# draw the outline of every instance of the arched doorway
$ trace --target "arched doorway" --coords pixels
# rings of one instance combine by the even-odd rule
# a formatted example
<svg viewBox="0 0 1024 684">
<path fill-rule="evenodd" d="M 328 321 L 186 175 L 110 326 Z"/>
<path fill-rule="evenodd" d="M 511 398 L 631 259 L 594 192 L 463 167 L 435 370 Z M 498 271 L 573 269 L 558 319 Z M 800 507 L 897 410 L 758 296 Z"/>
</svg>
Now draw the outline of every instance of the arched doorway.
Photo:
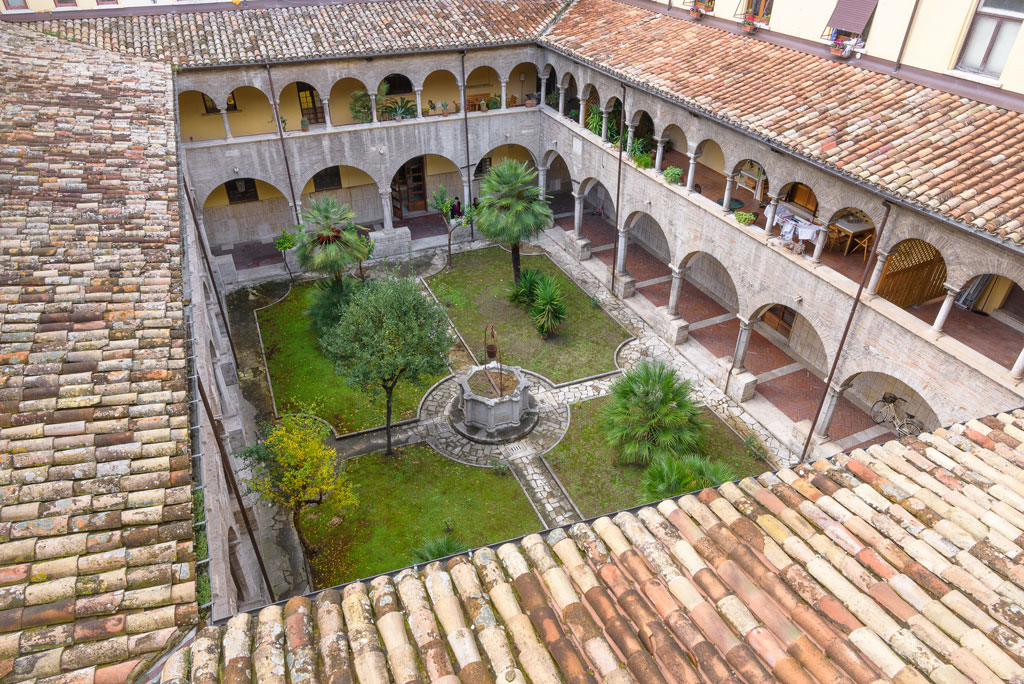
<svg viewBox="0 0 1024 684">
<path fill-rule="evenodd" d="M 448 195 L 465 201 L 464 187 L 459 167 L 447 157 L 434 154 L 426 154 L 407 160 L 392 176 L 391 187 L 392 214 L 395 223 L 409 227 L 413 239 L 447 234 L 447 227 L 439 212 L 431 206 L 432 195 L 443 186 Z"/>
<path fill-rule="evenodd" d="M 282 121 L 282 127 L 286 130 L 293 131 L 321 127 L 326 123 L 326 113 L 320 94 L 315 87 L 305 82 L 298 81 L 287 84 L 281 91 L 279 98 L 279 111 Z"/>
<path fill-rule="evenodd" d="M 897 244 L 886 260 L 876 291 L 878 295 L 902 308 L 912 307 L 928 301 L 945 296 L 946 265 L 941 253 L 932 245 L 920 239 L 908 239 Z"/>
</svg>

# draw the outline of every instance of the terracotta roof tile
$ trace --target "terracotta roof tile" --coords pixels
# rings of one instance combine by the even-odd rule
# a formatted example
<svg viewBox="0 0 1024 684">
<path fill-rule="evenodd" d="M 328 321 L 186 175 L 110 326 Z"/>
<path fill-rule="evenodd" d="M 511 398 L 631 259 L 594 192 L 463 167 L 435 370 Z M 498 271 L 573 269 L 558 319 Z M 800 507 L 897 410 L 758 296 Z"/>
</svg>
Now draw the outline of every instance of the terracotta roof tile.
<svg viewBox="0 0 1024 684">
<path fill-rule="evenodd" d="M 193 646 L 190 674 L 187 648 L 175 652 L 163 670 L 163 684 L 249 681 L 244 673 L 254 662 L 258 681 L 306 680 L 408 684 L 415 682 L 584 682 L 684 683 L 873 684 L 877 682 L 1024 682 L 1024 582 L 1016 522 L 1024 520 L 1024 479 L 1021 464 L 1024 411 L 993 417 L 771 473 L 523 539 L 376 578 L 368 586 L 359 582 L 260 610 L 258 617 L 236 615 L 225 628 L 207 627 Z"/>
<path fill-rule="evenodd" d="M 170 66 L 60 41 L 24 27 L 0 23 L 0 321 L 3 369 L 0 375 L 0 645 L 0 668 L 13 682 L 35 678 L 49 682 L 120 682 L 167 646 L 180 629 L 196 620 L 187 441 L 178 414 L 185 395 L 181 278 L 172 88 Z"/>
<path fill-rule="evenodd" d="M 605 68 L 668 97 L 688 103 L 759 136 L 767 136 L 796 153 L 821 162 L 947 218 L 1019 244 L 1024 243 L 1019 227 L 1024 217 L 1024 201 L 1015 190 L 1024 180 L 1024 115 L 878 73 L 611 0 L 576 0 L 539 41 L 587 64 Z"/>
<path fill-rule="evenodd" d="M 564 5 L 560 0 L 516 0 L 509 2 L 469 0 L 393 0 L 379 2 L 367 1 L 293 7 L 74 19 L 48 19 L 32 24 L 37 28 L 71 40 L 150 59 L 166 60 L 183 67 L 290 60 L 468 47 L 533 41 Z"/>
</svg>

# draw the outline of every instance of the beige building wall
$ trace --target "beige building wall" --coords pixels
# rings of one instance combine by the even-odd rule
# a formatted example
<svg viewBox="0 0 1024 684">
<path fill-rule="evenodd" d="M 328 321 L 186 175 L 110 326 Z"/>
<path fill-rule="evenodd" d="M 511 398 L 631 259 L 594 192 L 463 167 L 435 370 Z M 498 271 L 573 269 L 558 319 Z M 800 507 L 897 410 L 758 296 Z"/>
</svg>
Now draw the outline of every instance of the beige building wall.
<svg viewBox="0 0 1024 684">
<path fill-rule="evenodd" d="M 200 141 L 216 139 L 222 139 L 226 136 L 223 118 L 221 113 L 207 113 L 203 100 L 203 94 L 197 91 L 186 91 L 179 94 L 179 125 L 183 141 Z"/>
<path fill-rule="evenodd" d="M 350 107 L 353 100 L 353 94 L 358 91 L 365 91 L 366 87 L 360 80 L 353 78 L 345 78 L 338 81 L 333 85 L 328 102 L 332 125 L 345 125 L 358 123 L 352 113 Z"/>
</svg>

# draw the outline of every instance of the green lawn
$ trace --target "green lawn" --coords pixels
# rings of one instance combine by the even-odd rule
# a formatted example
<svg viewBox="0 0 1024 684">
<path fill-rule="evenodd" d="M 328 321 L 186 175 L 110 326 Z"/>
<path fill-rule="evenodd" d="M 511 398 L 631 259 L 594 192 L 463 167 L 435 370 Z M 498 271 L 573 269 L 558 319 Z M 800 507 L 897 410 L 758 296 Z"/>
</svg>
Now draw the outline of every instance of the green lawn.
<svg viewBox="0 0 1024 684">
<path fill-rule="evenodd" d="M 588 518 L 632 507 L 644 502 L 643 482 L 644 468 L 639 466 L 614 464 L 614 451 L 604 443 L 598 424 L 600 411 L 610 401 L 609 396 L 572 405 L 570 427 L 566 436 L 546 457 L 581 512 Z M 707 452 L 713 458 L 730 464 L 739 477 L 760 474 L 768 469 L 766 462 L 748 456 L 743 441 L 711 411 L 705 408 L 702 416 L 713 425 L 707 436 Z"/>
<path fill-rule="evenodd" d="M 552 274 L 561 279 L 569 316 L 554 336 L 544 340 L 538 333 L 526 311 L 507 299 L 512 276 L 510 254 L 496 247 L 454 255 L 452 269 L 432 277 L 429 282 L 432 290 L 448 308 L 449 316 L 479 360 L 483 358 L 483 332 L 486 324 L 494 323 L 505 362 L 538 372 L 557 384 L 615 369 L 614 353 L 619 344 L 628 337 L 628 333 L 601 309 L 546 256 L 522 256 L 522 267 L 538 269 Z"/>
<path fill-rule="evenodd" d="M 310 560 L 316 587 L 331 586 L 413 564 L 411 551 L 427 537 L 443 534 L 445 518 L 451 518 L 457 536 L 471 547 L 502 541 L 539 530 L 542 525 L 512 474 L 502 476 L 490 470 L 462 465 L 441 456 L 428 447 L 414 446 L 395 451 L 395 457 L 386 460 L 381 454 L 366 455 L 346 463 L 346 473 L 359 503 L 337 520 L 331 510 L 312 509 L 306 516 L 305 530 L 311 545 L 322 550 Z"/>
<path fill-rule="evenodd" d="M 310 405 L 317 406 L 316 414 L 331 423 L 340 434 L 382 425 L 385 418 L 385 400 L 382 392 L 372 396 L 348 386 L 334 371 L 334 364 L 321 353 L 305 313 L 312 284 L 306 283 L 294 287 L 287 297 L 280 302 L 257 313 L 278 412 L 285 413 Z M 395 421 L 414 417 L 421 397 L 439 377 L 416 385 L 400 382 L 395 391 L 393 417 Z"/>
</svg>

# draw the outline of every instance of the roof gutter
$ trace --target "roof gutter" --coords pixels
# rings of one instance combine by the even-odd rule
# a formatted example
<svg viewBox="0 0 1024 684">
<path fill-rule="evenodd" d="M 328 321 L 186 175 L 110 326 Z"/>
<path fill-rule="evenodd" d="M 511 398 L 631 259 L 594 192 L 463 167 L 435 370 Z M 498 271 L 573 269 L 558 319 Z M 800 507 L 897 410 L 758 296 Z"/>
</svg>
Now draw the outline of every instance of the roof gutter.
<svg viewBox="0 0 1024 684">
<path fill-rule="evenodd" d="M 569 52 L 542 42 L 541 47 L 557 53 L 617 80 L 627 82 L 637 89 L 677 105 L 697 116 L 705 116 L 734 131 L 763 143 L 775 152 L 788 155 L 874 194 L 879 195 L 891 203 L 926 216 L 958 230 L 965 231 L 1002 248 L 1009 248 L 1024 255 L 1024 247 L 964 223 L 958 222 L 943 215 L 902 198 L 880 187 L 840 172 L 824 163 L 781 146 L 768 136 L 755 133 L 735 123 L 716 116 L 712 113 L 678 98 L 667 95 L 639 81 L 625 77 L 605 67 L 582 60 Z"/>
</svg>

